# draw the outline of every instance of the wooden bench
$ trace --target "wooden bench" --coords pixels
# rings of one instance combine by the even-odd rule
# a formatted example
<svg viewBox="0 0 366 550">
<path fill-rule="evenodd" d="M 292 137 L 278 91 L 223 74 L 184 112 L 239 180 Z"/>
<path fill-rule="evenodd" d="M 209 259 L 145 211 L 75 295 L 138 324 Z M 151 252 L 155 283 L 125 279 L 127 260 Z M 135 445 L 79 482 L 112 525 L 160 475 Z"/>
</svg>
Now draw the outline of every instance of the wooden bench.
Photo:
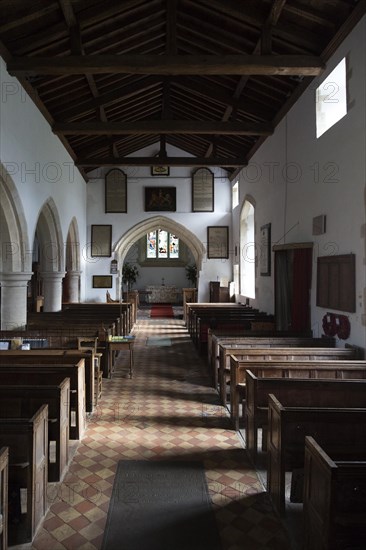
<svg viewBox="0 0 366 550">
<path fill-rule="evenodd" d="M 99 338 L 97 352 L 101 354 L 100 363 L 104 378 L 108 377 L 108 362 L 106 342 L 110 336 L 117 336 L 128 335 L 134 326 L 131 304 L 107 304 L 83 303 L 81 304 L 67 304 L 61 312 L 34 314 L 29 316 L 27 327 L 31 333 L 46 336 L 49 348 L 72 348 L 77 349 L 80 338 L 89 339 Z"/>
<path fill-rule="evenodd" d="M 70 348 L 77 348 L 77 336 L 90 337 L 100 336 L 102 340 L 104 335 L 110 334 L 115 335 L 120 332 L 118 324 L 114 318 L 104 323 L 99 319 L 87 318 L 83 320 L 77 318 L 75 313 L 73 317 L 63 315 L 56 313 L 39 313 L 37 318 L 28 323 L 24 337 L 32 334 L 47 338 L 49 347 Z"/>
<path fill-rule="evenodd" d="M 280 366 L 285 363 L 294 363 L 299 364 L 300 368 L 307 368 L 301 365 L 304 361 L 309 367 L 314 366 L 314 362 L 321 362 L 353 360 L 354 354 L 352 350 L 336 348 L 273 348 L 269 349 L 253 348 L 246 353 L 239 356 L 235 355 L 230 355 L 230 414 L 233 422 L 237 430 L 239 419 L 239 404 L 245 397 L 245 373 L 246 369 L 254 370 L 255 374 L 259 376 L 258 366 L 262 365 L 264 367 L 268 363 L 273 366 Z M 223 405 L 226 406 L 226 392 L 220 391 L 220 395 Z M 360 366 L 366 365 L 362 360 Z M 284 376 L 289 376 L 289 374 L 284 374 Z"/>
<path fill-rule="evenodd" d="M 26 385 L 30 385 L 37 384 L 41 385 L 60 384 L 64 378 L 70 378 L 70 400 L 69 427 L 70 439 L 75 440 L 80 440 L 84 433 L 86 424 L 85 411 L 85 389 L 84 360 L 80 360 L 77 364 L 25 364 L 9 363 L 6 365 L 0 365 L 0 385 L 13 385 L 19 383 Z"/>
<path fill-rule="evenodd" d="M 245 330 L 251 329 L 251 323 L 254 321 L 262 321 L 272 319 L 272 317 L 265 313 L 237 303 L 189 303 L 187 306 L 187 325 L 188 331 L 193 341 L 200 352 L 207 350 L 208 335 L 208 331 L 213 328 L 217 329 L 224 325 L 231 326 L 233 331 L 238 329 Z"/>
<path fill-rule="evenodd" d="M 84 361 L 85 385 L 85 412 L 92 413 L 96 405 L 95 400 L 95 353 L 88 351 L 83 351 L 75 349 L 70 350 L 58 349 L 40 349 L 38 350 L 28 350 L 26 351 L 20 350 L 0 351 L 0 365 L 4 363 L 15 362 L 19 364 L 52 364 L 66 364 L 68 363 L 75 364 L 82 360 Z"/>
<path fill-rule="evenodd" d="M 44 517 L 47 509 L 47 488 L 48 438 L 47 434 L 48 426 L 48 405 L 43 405 L 30 416 L 12 418 L 0 418 L 0 447 L 4 445 L 9 446 L 8 525 L 8 538 L 9 546 L 21 544 L 32 541 L 37 529 Z"/>
<path fill-rule="evenodd" d="M 307 355 L 316 355 L 320 358 L 332 358 L 332 356 L 358 359 L 358 350 L 355 348 L 335 348 L 334 346 L 326 347 L 324 339 L 323 346 L 318 342 L 312 347 L 310 339 L 290 338 L 252 338 L 245 341 L 229 344 L 220 343 L 218 347 L 218 358 L 215 367 L 219 371 L 215 375 L 218 379 L 218 388 L 221 400 L 226 405 L 226 385 L 229 380 L 230 383 L 230 356 L 234 355 L 240 359 L 248 354 L 248 359 L 253 359 L 260 358 L 261 354 L 259 350 L 270 350 L 265 355 L 265 360 L 272 360 L 272 358 L 267 359 L 268 353 L 272 354 L 275 361 L 277 356 L 281 360 L 281 351 L 276 350 L 283 350 L 284 360 L 295 360 L 297 355 L 301 361 L 303 354 L 307 360 Z M 294 351 L 290 355 L 286 350 L 290 349 Z M 248 352 L 248 348 L 253 351 Z"/>
<path fill-rule="evenodd" d="M 9 447 L 1 447 L 0 450 L 0 550 L 6 550 L 8 547 L 8 475 L 9 451 Z"/>
<path fill-rule="evenodd" d="M 305 435 L 315 437 L 319 445 L 326 448 L 327 452 L 342 453 L 352 452 L 356 448 L 362 452 L 366 452 L 366 408 L 342 408 L 342 401 L 338 404 L 337 408 L 322 408 L 315 405 L 310 407 L 294 406 L 289 406 L 277 400 L 274 395 L 270 393 L 268 401 L 269 410 L 268 415 L 269 422 L 268 445 L 268 463 L 267 488 L 273 504 L 276 509 L 282 516 L 285 512 L 285 477 L 286 471 L 304 468 Z"/>
<path fill-rule="evenodd" d="M 87 339 L 82 337 L 78 337 L 78 350 L 89 353 L 91 353 L 93 365 L 94 365 L 94 388 L 93 392 L 94 397 L 93 402 L 93 408 L 97 406 L 98 402 L 102 395 L 102 384 L 103 372 L 101 364 L 101 358 L 103 354 L 98 352 L 98 338 Z"/>
<path fill-rule="evenodd" d="M 187 325 L 188 331 L 195 345 L 200 349 L 203 344 L 208 341 L 208 330 L 211 328 L 217 328 L 218 320 L 225 319 L 227 324 L 233 327 L 233 323 L 239 328 L 239 323 L 234 323 L 240 318 L 246 317 L 249 321 L 240 325 L 241 329 L 250 329 L 250 320 L 258 310 L 252 310 L 236 303 L 208 304 L 203 303 L 197 305 L 189 304 L 188 309 L 188 314 Z"/>
<path fill-rule="evenodd" d="M 78 316 L 85 314 L 89 316 L 94 315 L 104 322 L 107 319 L 115 318 L 119 317 L 120 319 L 121 326 L 119 335 L 125 335 L 130 333 L 137 318 L 136 305 L 135 300 L 131 301 L 110 303 L 92 303 L 90 302 L 63 304 L 63 313 L 73 314 L 74 312 Z"/>
<path fill-rule="evenodd" d="M 69 378 L 65 378 L 59 385 L 42 385 L 44 384 L 25 385 L 17 383 L 12 385 L 6 385 L 0 384 L 0 418 L 14 417 L 30 415 L 35 408 L 39 408 L 43 404 L 48 404 L 48 482 L 60 481 L 65 473 L 69 462 L 69 414 L 70 382 Z"/>
<path fill-rule="evenodd" d="M 305 436 L 304 495 L 303 513 L 304 519 L 304 550 L 330 550 L 334 549 L 345 550 L 349 548 L 361 548 L 366 546 L 366 453 L 352 449 L 345 458 L 344 453 L 327 452 L 310 436 Z"/>
<path fill-rule="evenodd" d="M 220 360 L 220 347 L 227 349 L 231 348 L 252 347 L 263 342 L 263 347 L 335 347 L 335 338 L 318 338 L 287 332 L 289 331 L 276 331 L 264 332 L 246 331 L 230 333 L 209 329 L 208 334 L 208 353 L 207 358 L 215 389 L 218 388 L 218 373 Z M 230 364 L 227 364 L 228 369 Z"/>
<path fill-rule="evenodd" d="M 226 311 L 223 310 L 202 312 L 196 314 L 194 335 L 197 346 L 201 351 L 207 351 L 208 345 L 208 331 L 213 328 L 218 330 L 225 326 L 233 331 L 239 330 L 251 331 L 254 321 L 264 320 L 269 317 L 267 313 L 254 310 L 251 311 L 241 306 L 238 309 Z"/>
<path fill-rule="evenodd" d="M 27 330 L 20 333 L 17 331 L 0 331 L 0 338 L 4 341 L 10 343 L 15 338 L 21 338 L 26 342 L 31 342 L 31 352 L 52 349 L 61 352 L 61 351 L 72 350 L 76 351 L 78 348 L 78 338 L 98 338 L 97 352 L 102 354 L 100 364 L 103 371 L 103 376 L 107 376 L 108 362 L 106 344 L 106 339 L 114 333 L 110 329 L 101 331 L 93 330 L 83 336 L 81 331 L 77 332 L 65 328 L 59 329 L 43 327 L 35 330 Z M 20 351 L 18 348 L 14 351 Z M 12 348 L 9 346 L 9 350 Z"/>
<path fill-rule="evenodd" d="M 112 323 L 116 325 L 114 335 L 120 335 L 129 334 L 133 328 L 137 318 L 136 305 L 127 301 L 123 303 L 91 303 L 69 304 L 65 304 L 62 311 L 62 316 L 67 317 L 70 321 L 81 322 L 92 322 L 107 327 Z"/>
<path fill-rule="evenodd" d="M 303 406 L 310 406 L 315 398 L 318 406 L 325 407 L 333 407 L 343 399 L 343 406 L 356 406 L 366 407 L 366 364 L 361 375 L 365 378 L 357 380 L 321 378 L 329 374 L 327 366 L 325 370 L 320 366 L 303 374 L 303 370 L 297 370 L 287 373 L 290 377 L 286 378 L 281 377 L 284 373 L 281 368 L 268 369 L 259 377 L 249 370 L 246 371 L 246 395 L 244 416 L 245 420 L 245 431 L 246 447 L 249 454 L 255 463 L 258 450 L 258 430 L 262 428 L 262 451 L 267 451 L 268 411 L 268 394 L 274 394 L 278 400 L 289 405 L 301 404 Z M 298 373 L 304 378 L 296 378 Z"/>
</svg>

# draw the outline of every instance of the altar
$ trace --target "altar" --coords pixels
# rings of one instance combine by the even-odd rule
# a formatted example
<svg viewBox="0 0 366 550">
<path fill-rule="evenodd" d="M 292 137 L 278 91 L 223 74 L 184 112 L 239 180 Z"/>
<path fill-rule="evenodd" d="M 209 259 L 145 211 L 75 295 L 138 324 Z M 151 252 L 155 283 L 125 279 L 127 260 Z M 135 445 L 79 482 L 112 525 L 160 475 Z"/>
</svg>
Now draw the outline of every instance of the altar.
<svg viewBox="0 0 366 550">
<path fill-rule="evenodd" d="M 148 303 L 171 303 L 175 304 L 179 302 L 179 296 L 181 292 L 181 289 L 179 289 L 174 285 L 147 285 L 145 288 L 147 296 Z"/>
</svg>

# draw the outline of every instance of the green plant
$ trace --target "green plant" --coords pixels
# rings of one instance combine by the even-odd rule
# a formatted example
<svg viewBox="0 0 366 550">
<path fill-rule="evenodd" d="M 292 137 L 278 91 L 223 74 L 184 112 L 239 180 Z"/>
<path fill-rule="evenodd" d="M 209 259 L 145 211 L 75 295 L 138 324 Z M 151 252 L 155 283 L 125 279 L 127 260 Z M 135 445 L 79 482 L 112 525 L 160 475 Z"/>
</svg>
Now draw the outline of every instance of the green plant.
<svg viewBox="0 0 366 550">
<path fill-rule="evenodd" d="M 137 280 L 139 273 L 137 266 L 129 263 L 125 262 L 122 269 L 122 283 L 127 285 L 127 291 L 131 290 L 132 286 Z"/>
<path fill-rule="evenodd" d="M 186 271 L 186 276 L 188 280 L 192 283 L 193 287 L 195 287 L 197 283 L 197 267 L 194 263 L 193 265 L 187 265 L 185 269 Z"/>
</svg>

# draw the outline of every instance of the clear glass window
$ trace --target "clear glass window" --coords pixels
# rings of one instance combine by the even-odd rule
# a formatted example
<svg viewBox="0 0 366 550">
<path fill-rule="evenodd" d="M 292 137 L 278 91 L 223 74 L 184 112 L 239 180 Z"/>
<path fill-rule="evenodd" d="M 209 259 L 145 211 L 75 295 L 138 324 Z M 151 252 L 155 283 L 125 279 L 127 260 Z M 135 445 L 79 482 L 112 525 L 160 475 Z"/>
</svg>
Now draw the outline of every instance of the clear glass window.
<svg viewBox="0 0 366 550">
<path fill-rule="evenodd" d="M 318 138 L 347 114 L 347 100 L 346 77 L 346 60 L 344 57 L 342 60 L 316 90 L 316 134 Z"/>
</svg>

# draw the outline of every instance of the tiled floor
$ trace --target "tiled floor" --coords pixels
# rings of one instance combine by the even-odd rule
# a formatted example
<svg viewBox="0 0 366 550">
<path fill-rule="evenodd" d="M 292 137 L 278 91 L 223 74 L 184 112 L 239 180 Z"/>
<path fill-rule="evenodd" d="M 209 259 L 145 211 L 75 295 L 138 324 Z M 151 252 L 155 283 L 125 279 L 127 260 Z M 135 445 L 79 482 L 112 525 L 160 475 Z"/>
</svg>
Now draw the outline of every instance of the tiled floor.
<svg viewBox="0 0 366 550">
<path fill-rule="evenodd" d="M 220 406 L 216 392 L 210 387 L 204 360 L 198 356 L 181 319 L 146 319 L 146 312 L 141 312 L 134 330 L 136 336 L 134 373 L 132 381 L 128 376 L 127 357 L 120 356 L 117 361 L 117 368 L 111 380 L 103 380 L 103 396 L 97 411 L 88 421 L 86 433 L 76 450 L 63 482 L 49 488 L 48 497 L 50 509 L 32 545 L 22 547 L 40 550 L 92 550 L 101 548 L 102 539 L 117 462 L 121 459 L 137 459 L 156 460 L 160 458 L 199 459 L 204 461 L 209 489 L 219 527 L 223 550 L 288 550 L 290 546 L 285 528 L 273 511 L 263 486 L 247 459 L 242 440 L 231 427 L 226 410 Z"/>
</svg>

